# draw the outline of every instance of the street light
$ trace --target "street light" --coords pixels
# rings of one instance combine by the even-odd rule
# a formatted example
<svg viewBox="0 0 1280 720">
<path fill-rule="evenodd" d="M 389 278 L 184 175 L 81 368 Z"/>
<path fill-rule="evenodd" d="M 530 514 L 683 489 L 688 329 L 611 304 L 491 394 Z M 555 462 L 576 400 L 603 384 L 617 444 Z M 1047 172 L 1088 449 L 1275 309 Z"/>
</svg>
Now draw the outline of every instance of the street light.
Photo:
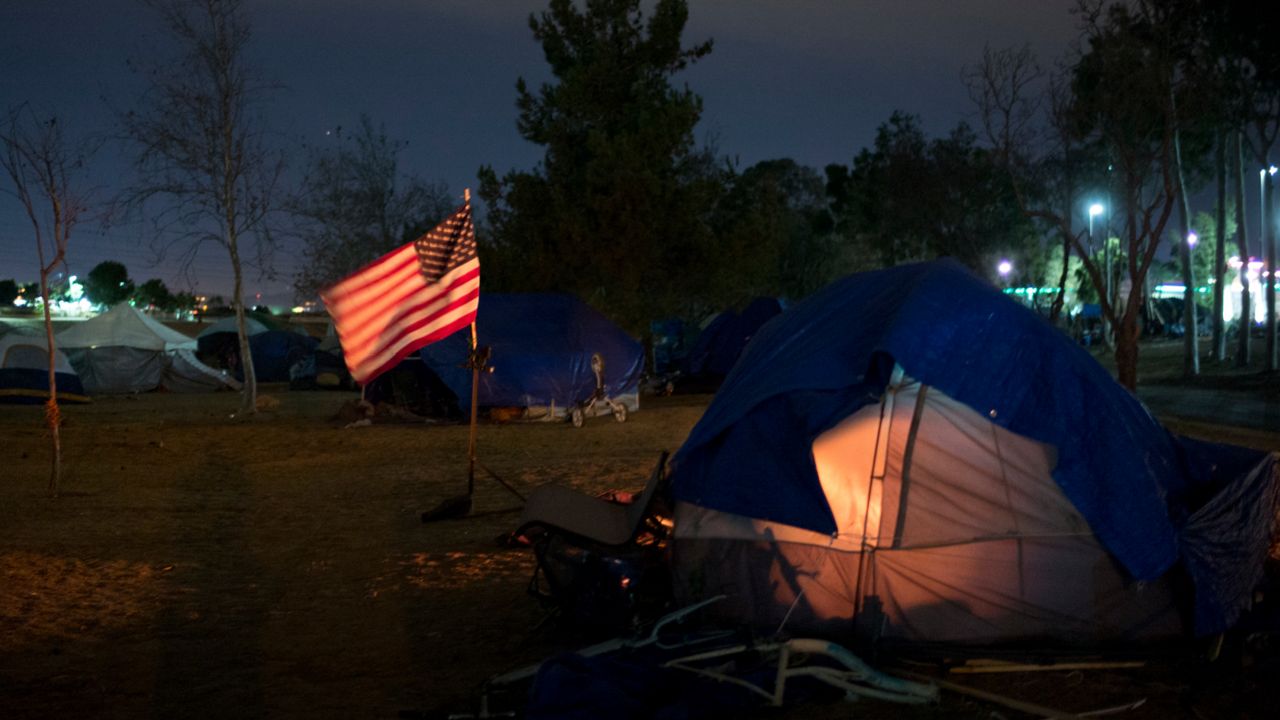
<svg viewBox="0 0 1280 720">
<path fill-rule="evenodd" d="M 1102 214 L 1105 210 L 1104 206 L 1100 203 L 1095 202 L 1088 207 L 1089 225 L 1089 235 L 1090 243 L 1092 243 L 1092 236 L 1093 230 L 1092 228 L 1093 218 L 1098 215 Z"/>
<path fill-rule="evenodd" d="M 1109 306 L 1112 302 L 1112 285 L 1111 256 L 1109 238 L 1104 238 L 1104 258 L 1105 278 L 1104 287 L 1106 296 L 1105 301 Z M 1092 252 L 1094 246 L 1093 235 L 1093 218 L 1105 212 L 1105 208 L 1101 203 L 1095 202 L 1088 207 L 1089 226 L 1089 244 Z M 1110 335 L 1106 313 L 1103 312 L 1103 337 L 1109 339 Z"/>
<path fill-rule="evenodd" d="M 1189 248 L 1194 248 L 1198 242 L 1198 236 L 1196 232 L 1190 231 L 1187 237 L 1187 243 Z"/>
<path fill-rule="evenodd" d="M 1000 275 L 1006 278 L 1010 273 L 1012 269 L 1012 264 L 1009 260 L 1005 259 L 1000 261 L 997 268 Z"/>
</svg>

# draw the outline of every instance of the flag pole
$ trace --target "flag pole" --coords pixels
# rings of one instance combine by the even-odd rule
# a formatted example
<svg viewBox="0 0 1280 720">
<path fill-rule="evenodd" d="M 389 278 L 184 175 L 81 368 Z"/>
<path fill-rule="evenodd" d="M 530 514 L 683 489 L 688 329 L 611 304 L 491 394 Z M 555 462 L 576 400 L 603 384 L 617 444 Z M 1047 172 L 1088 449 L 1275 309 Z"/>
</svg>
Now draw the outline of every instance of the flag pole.
<svg viewBox="0 0 1280 720">
<path fill-rule="evenodd" d="M 477 327 L 474 317 L 470 325 L 471 355 L 469 363 L 472 367 L 472 379 L 470 413 L 470 422 L 468 448 L 468 498 L 474 493 L 475 470 L 476 462 L 478 399 L 478 387 L 480 368 Z M 464 203 L 469 209 L 470 205 L 470 188 L 464 188 Z"/>
<path fill-rule="evenodd" d="M 491 477 L 523 502 L 525 498 L 520 492 L 489 469 L 478 462 L 477 454 L 478 400 L 478 388 L 481 371 L 487 369 L 490 348 L 480 348 L 478 341 L 477 324 L 473 316 L 470 326 L 470 351 L 464 367 L 470 367 L 472 371 L 470 422 L 468 438 L 468 469 L 466 494 L 447 498 L 434 508 L 422 513 L 421 518 L 423 522 L 465 517 L 471 512 L 474 492 L 476 468 L 480 467 Z M 470 211 L 470 188 L 464 189 L 464 200 L 466 208 Z"/>
<path fill-rule="evenodd" d="M 474 320 L 470 325 L 471 339 L 471 356 L 472 376 L 470 422 L 468 449 L 468 496 L 472 495 L 474 490 L 475 470 L 477 458 L 477 443 L 478 387 L 480 368 L 480 361 L 478 361 L 478 348 L 476 324 Z"/>
</svg>

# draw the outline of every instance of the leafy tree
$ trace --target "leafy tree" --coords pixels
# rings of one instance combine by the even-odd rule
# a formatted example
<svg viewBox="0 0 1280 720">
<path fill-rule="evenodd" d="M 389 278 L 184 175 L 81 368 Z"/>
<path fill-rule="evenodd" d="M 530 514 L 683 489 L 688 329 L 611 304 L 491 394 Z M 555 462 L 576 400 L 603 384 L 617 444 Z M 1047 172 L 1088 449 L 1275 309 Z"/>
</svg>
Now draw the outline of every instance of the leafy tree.
<svg viewBox="0 0 1280 720">
<path fill-rule="evenodd" d="M 558 288 L 574 292 L 632 328 L 642 327 L 650 317 L 678 309 L 689 302 L 688 290 L 698 288 L 684 267 L 712 268 L 713 246 L 707 218 L 719 188 L 713 161 L 694 148 L 693 130 L 702 112 L 701 99 L 689 89 L 673 87 L 673 76 L 711 51 L 710 41 L 686 48 L 681 39 L 689 12 L 685 0 L 656 0 L 647 19 L 642 13 L 640 0 L 588 0 L 581 11 L 569 0 L 551 0 L 548 10 L 529 19 L 533 35 L 540 44 L 555 80 L 532 91 L 522 77 L 517 83 L 518 130 L 524 138 L 545 148 L 544 160 L 532 171 L 512 171 L 500 179 L 489 166 L 480 169 L 480 194 L 489 206 L 487 231 L 483 238 L 490 277 L 513 289 Z"/>
<path fill-rule="evenodd" d="M 175 312 L 189 313 L 193 312 L 197 306 L 197 300 L 194 294 L 186 291 L 180 291 L 172 296 L 171 307 Z"/>
<path fill-rule="evenodd" d="M 150 307 L 163 311 L 168 311 L 174 309 L 174 298 L 162 280 L 154 278 L 141 284 L 133 294 L 133 300 L 139 305 Z"/>
<path fill-rule="evenodd" d="M 90 270 L 83 283 L 85 295 L 90 301 L 96 304 L 110 307 L 128 299 L 133 295 L 135 288 L 134 282 L 130 279 L 126 266 L 116 261 L 103 261 Z"/>
<path fill-rule="evenodd" d="M 10 112 L 6 126 L 0 130 L 0 168 L 4 169 L 11 184 L 3 192 L 17 199 L 32 225 L 40 274 L 38 294 L 42 302 L 48 358 L 48 398 L 44 412 L 52 446 L 49 489 L 55 496 L 58 492 L 61 478 L 61 419 L 57 396 L 56 369 L 56 345 L 50 311 L 50 278 L 59 265 L 63 266 L 71 232 L 89 208 L 88 196 L 80 191 L 78 175 L 92 151 L 88 146 L 75 147 L 67 141 L 56 116 L 41 118 L 28 108 L 19 108 Z M 28 289 L 28 298 L 37 294 Z"/>
<path fill-rule="evenodd" d="M 273 87 L 260 79 L 250 62 L 251 27 L 241 0 L 148 0 L 158 13 L 169 38 L 176 44 L 176 56 L 148 67 L 149 89 L 140 101 L 140 109 L 122 117 L 125 132 L 137 149 L 138 184 L 126 193 L 127 204 L 137 209 L 160 202 L 160 212 L 152 214 L 166 231 L 177 232 L 174 244 L 181 244 L 188 267 L 200 245 L 211 242 L 225 249 L 235 279 L 231 301 L 237 320 L 244 379 L 239 417 L 256 413 L 257 386 L 244 318 L 243 279 L 246 250 L 256 249 L 258 267 L 269 269 L 272 238 L 267 218 L 277 208 L 276 187 L 283 170 L 283 157 L 268 148 L 258 109 Z"/>
<path fill-rule="evenodd" d="M 878 254 L 883 264 L 889 265 L 944 256 L 953 257 L 985 276 L 994 277 L 998 257 L 1030 256 L 1037 235 L 1033 226 L 1021 213 L 1006 174 L 990 152 L 977 146 L 977 137 L 967 125 L 958 125 L 947 137 L 929 140 L 920 128 L 918 117 L 895 112 L 878 130 L 873 147 L 859 152 L 850 168 L 837 165 L 827 167 L 828 189 L 838 228 L 853 242 L 867 243 Z"/>
<path fill-rule="evenodd" d="M 803 297 L 825 284 L 839 273 L 841 264 L 833 254 L 831 223 L 826 207 L 823 177 L 812 169 L 801 166 L 789 158 L 761 162 L 728 179 L 728 188 L 717 204 L 712 220 L 719 256 L 715 272 L 705 274 L 717 307 L 739 305 L 757 296 Z"/>
<path fill-rule="evenodd" d="M 0 280 L 0 307 L 10 307 L 19 294 L 19 285 L 12 279 Z"/>
<path fill-rule="evenodd" d="M 382 127 L 375 128 L 371 120 L 362 114 L 359 127 L 353 135 L 345 135 L 338 127 L 335 146 L 311 147 L 301 191 L 289 203 L 290 212 L 297 218 L 303 242 L 303 265 L 293 282 L 299 298 L 314 298 L 320 289 L 337 281 L 394 248 L 416 238 L 440 222 L 456 206 L 443 184 L 427 183 L 417 177 L 398 172 L 399 153 L 408 144 L 388 137 Z"/>
</svg>

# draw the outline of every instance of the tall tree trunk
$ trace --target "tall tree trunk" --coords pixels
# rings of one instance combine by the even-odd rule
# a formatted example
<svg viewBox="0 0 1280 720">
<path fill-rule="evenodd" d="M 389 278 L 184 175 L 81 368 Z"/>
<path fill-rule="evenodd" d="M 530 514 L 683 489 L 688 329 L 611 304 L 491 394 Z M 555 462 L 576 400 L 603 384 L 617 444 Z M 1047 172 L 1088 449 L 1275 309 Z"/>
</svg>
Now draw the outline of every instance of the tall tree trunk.
<svg viewBox="0 0 1280 720">
<path fill-rule="evenodd" d="M 1054 298 L 1050 310 L 1050 323 L 1056 325 L 1064 305 L 1066 285 L 1068 280 L 1071 251 L 1071 237 L 1069 233 L 1064 233 L 1063 247 L 1062 251 L 1063 257 L 1063 265 L 1058 282 L 1057 293 Z"/>
<path fill-rule="evenodd" d="M 1226 357 L 1226 348 L 1224 308 L 1225 299 L 1226 245 L 1226 205 L 1227 201 L 1226 174 L 1225 132 L 1216 132 L 1215 172 L 1217 177 L 1217 197 L 1214 269 L 1212 331 L 1212 351 L 1214 360 L 1220 364 Z"/>
<path fill-rule="evenodd" d="M 1063 265 L 1057 285 L 1057 293 L 1051 304 L 1050 311 L 1050 323 L 1056 326 L 1065 302 L 1066 285 L 1069 277 L 1069 271 L 1073 230 L 1070 225 L 1073 216 L 1072 205 L 1075 201 L 1074 194 L 1074 177 L 1069 167 L 1066 172 L 1065 184 L 1066 190 L 1062 215 L 1068 224 L 1063 233 Z M 1088 239 L 1092 242 L 1092 236 Z"/>
<path fill-rule="evenodd" d="M 1139 337 L 1140 333 L 1136 320 L 1137 312 L 1126 311 L 1121 318 L 1119 327 L 1115 328 L 1115 360 L 1118 382 L 1132 392 L 1137 390 L 1137 368 L 1139 352 Z"/>
<path fill-rule="evenodd" d="M 1264 296 L 1266 304 L 1266 370 L 1272 372 L 1280 368 L 1280 359 L 1277 355 L 1276 279 L 1276 239 L 1274 205 L 1274 175 L 1267 171 L 1264 176 L 1264 213 L 1265 221 L 1261 236 L 1265 255 L 1265 279 Z"/>
<path fill-rule="evenodd" d="M 242 269 L 235 234 L 232 230 L 227 242 L 234 275 L 234 287 L 233 306 L 236 316 L 243 382 L 242 395 L 239 415 L 243 417 L 255 413 L 257 408 L 257 395 L 256 374 L 247 330 L 246 315 L 243 299 Z"/>
<path fill-rule="evenodd" d="M 1235 183 L 1237 235 L 1242 266 L 1239 272 L 1242 286 L 1237 351 L 1235 366 L 1242 368 L 1248 366 L 1251 352 L 1252 300 L 1248 274 L 1250 257 L 1245 209 L 1244 174 L 1244 135 L 1242 130 L 1235 130 L 1234 157 L 1236 171 L 1233 175 Z"/>
<path fill-rule="evenodd" d="M 1181 154 L 1180 132 L 1175 124 L 1173 135 L 1173 148 L 1177 187 L 1181 235 L 1178 244 L 1182 278 L 1185 286 L 1184 301 L 1184 376 L 1194 376 L 1199 375 L 1198 334 L 1195 299 L 1196 293 L 1193 270 L 1191 264 L 1189 239 L 1190 229 L 1190 213 Z M 1170 100 L 1172 109 L 1172 85 L 1170 91 Z M 1154 237 L 1152 242 L 1159 242 Z"/>
<path fill-rule="evenodd" d="M 61 448 L 60 431 L 61 421 L 60 410 L 57 400 L 56 369 L 56 348 L 51 317 L 48 283 L 49 270 L 42 265 L 40 279 L 43 301 L 43 308 L 48 356 L 48 381 L 49 397 L 45 406 L 46 421 L 49 428 L 52 446 L 52 453 L 49 486 L 50 493 L 54 496 L 59 494 L 61 474 Z"/>
</svg>

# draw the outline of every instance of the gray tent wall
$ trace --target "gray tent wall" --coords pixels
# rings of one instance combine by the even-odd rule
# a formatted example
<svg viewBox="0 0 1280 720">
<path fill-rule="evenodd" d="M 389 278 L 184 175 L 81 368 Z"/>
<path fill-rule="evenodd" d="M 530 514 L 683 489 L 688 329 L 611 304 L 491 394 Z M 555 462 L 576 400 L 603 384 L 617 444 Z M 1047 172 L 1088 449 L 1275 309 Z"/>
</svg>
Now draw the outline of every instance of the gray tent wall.
<svg viewBox="0 0 1280 720">
<path fill-rule="evenodd" d="M 226 389 L 239 390 L 242 384 L 225 371 L 213 368 L 200 361 L 193 350 L 183 348 L 170 351 L 166 354 L 167 363 L 161 378 L 160 387 L 166 391 L 182 393 L 208 392 Z"/>
<path fill-rule="evenodd" d="M 86 392 L 91 395 L 145 392 L 159 388 L 188 392 L 219 389 L 233 386 L 226 376 L 200 362 L 194 355 L 196 341 L 123 303 L 95 317 L 67 328 L 58 334 L 57 340 L 80 376 Z"/>
<path fill-rule="evenodd" d="M 676 508 L 675 568 L 677 593 L 684 604 L 721 593 L 729 595 L 721 610 L 733 619 L 773 630 L 785 622 L 788 631 L 874 639 L 985 645 L 1037 639 L 1060 645 L 1098 645 L 1175 636 L 1183 630 L 1169 583 L 1135 584 L 1096 539 L 1083 518 L 1050 476 L 1057 460 L 1053 448 L 1010 432 L 937 390 L 903 378 L 887 390 L 881 404 L 868 405 L 813 441 L 812 451 L 821 484 L 839 527 L 834 537 L 679 502 Z"/>
<path fill-rule="evenodd" d="M 164 351 L 122 346 L 100 346 L 81 348 L 67 348 L 66 354 L 79 374 L 86 391 L 90 395 L 113 394 L 126 394 L 153 390 L 160 385 L 167 363 Z"/>
</svg>

